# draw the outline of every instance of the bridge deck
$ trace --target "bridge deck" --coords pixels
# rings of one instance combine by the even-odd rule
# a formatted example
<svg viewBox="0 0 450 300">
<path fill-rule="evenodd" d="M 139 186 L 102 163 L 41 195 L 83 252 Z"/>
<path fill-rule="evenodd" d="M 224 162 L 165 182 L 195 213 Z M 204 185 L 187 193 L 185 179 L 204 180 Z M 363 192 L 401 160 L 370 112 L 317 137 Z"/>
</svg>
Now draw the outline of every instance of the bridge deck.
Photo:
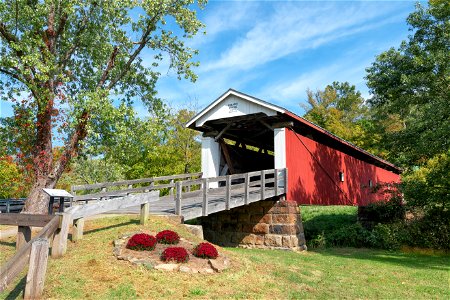
<svg viewBox="0 0 450 300">
<path fill-rule="evenodd" d="M 197 192 L 191 192 L 191 196 L 189 193 L 184 193 L 181 203 L 181 214 L 184 218 L 185 221 L 203 216 L 203 197 Z M 150 214 L 159 215 L 176 215 L 175 210 L 176 202 L 173 198 L 173 196 L 162 196 L 158 201 L 150 203 Z M 210 189 L 208 197 L 208 214 L 210 214 L 226 210 L 226 198 L 220 189 Z M 233 194 L 230 198 L 230 209 L 236 207 L 245 205 L 245 193 L 244 188 L 234 189 Z M 251 187 L 249 190 L 249 198 L 248 203 L 259 201 L 265 199 L 261 199 L 261 187 Z M 117 211 L 112 211 L 109 213 L 120 213 L 124 214 L 129 213 L 139 213 L 140 207 L 137 206 Z M 265 187 L 265 198 L 270 198 L 275 196 L 275 190 L 273 187 L 269 188 Z M 278 194 L 279 195 L 284 193 L 284 188 L 280 188 Z"/>
</svg>

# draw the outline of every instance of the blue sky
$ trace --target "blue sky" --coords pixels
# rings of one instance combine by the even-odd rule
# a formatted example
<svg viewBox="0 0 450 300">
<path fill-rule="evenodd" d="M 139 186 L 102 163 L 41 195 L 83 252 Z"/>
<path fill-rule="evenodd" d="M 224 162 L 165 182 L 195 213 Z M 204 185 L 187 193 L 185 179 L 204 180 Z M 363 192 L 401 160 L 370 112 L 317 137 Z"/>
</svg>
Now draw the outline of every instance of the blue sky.
<svg viewBox="0 0 450 300">
<path fill-rule="evenodd" d="M 204 107 L 214 100 L 230 87 L 240 91 L 284 107 L 300 115 L 305 113 L 299 104 L 306 100 L 306 89 L 321 89 L 334 81 L 347 81 L 355 85 L 365 97 L 370 96 L 364 78 L 366 69 L 374 60 L 376 55 L 392 47 L 398 47 L 401 41 L 406 39 L 409 33 L 405 19 L 414 9 L 415 1 L 255 1 L 210 1 L 203 11 L 199 13 L 199 18 L 205 23 L 207 34 L 198 36 L 190 44 L 200 50 L 199 60 L 201 65 L 197 70 L 198 80 L 193 84 L 186 81 L 177 81 L 174 74 L 165 72 L 158 85 L 159 96 L 176 105 L 182 105 L 185 101 L 196 100 L 200 109 Z"/>
<path fill-rule="evenodd" d="M 323 88 L 334 81 L 347 81 L 356 86 L 366 98 L 370 96 L 364 80 L 365 70 L 374 60 L 376 55 L 392 47 L 397 47 L 409 34 L 405 19 L 414 9 L 415 1 L 210 1 L 198 15 L 199 19 L 206 25 L 206 35 L 200 34 L 188 42 L 189 46 L 199 49 L 200 53 L 196 58 L 200 63 L 200 67 L 195 70 L 199 79 L 194 83 L 184 80 L 178 80 L 175 73 L 168 70 L 168 62 L 161 64 L 160 68 L 162 75 L 157 86 L 159 96 L 173 106 L 179 108 L 189 103 L 196 103 L 198 109 L 203 108 L 227 90 L 232 88 L 284 107 L 301 116 L 304 112 L 299 104 L 306 102 L 306 88 L 314 90 Z M 10 103 L 2 102 L 0 106 L 0 115 L 5 116 L 11 114 Z M 137 102 L 135 107 L 141 117 L 147 115 L 145 108 Z"/>
</svg>

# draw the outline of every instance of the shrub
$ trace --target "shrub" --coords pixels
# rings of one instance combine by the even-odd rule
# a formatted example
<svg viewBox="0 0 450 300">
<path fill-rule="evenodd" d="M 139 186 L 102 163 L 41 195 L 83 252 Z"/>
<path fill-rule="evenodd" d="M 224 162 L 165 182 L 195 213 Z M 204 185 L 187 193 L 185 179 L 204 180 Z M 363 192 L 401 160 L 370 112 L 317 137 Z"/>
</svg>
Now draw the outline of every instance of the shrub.
<svg viewBox="0 0 450 300">
<path fill-rule="evenodd" d="M 179 263 L 183 263 L 188 261 L 189 259 L 189 255 L 185 248 L 181 247 L 167 247 L 163 252 L 161 256 L 161 260 L 166 261 L 174 261 Z"/>
<path fill-rule="evenodd" d="M 154 249 L 157 242 L 156 238 L 153 236 L 144 233 L 140 233 L 132 236 L 129 240 L 126 246 L 126 248 L 133 250 L 143 251 L 146 250 L 152 250 Z"/>
<path fill-rule="evenodd" d="M 218 252 L 216 248 L 211 244 L 207 243 L 200 243 L 194 248 L 193 252 L 194 256 L 202 258 L 210 258 L 214 259 L 218 257 Z"/>
<path fill-rule="evenodd" d="M 170 230 L 164 230 L 160 232 L 155 236 L 158 242 L 158 243 L 165 244 L 178 244 L 178 243 L 180 239 L 179 235 L 175 232 Z"/>
</svg>

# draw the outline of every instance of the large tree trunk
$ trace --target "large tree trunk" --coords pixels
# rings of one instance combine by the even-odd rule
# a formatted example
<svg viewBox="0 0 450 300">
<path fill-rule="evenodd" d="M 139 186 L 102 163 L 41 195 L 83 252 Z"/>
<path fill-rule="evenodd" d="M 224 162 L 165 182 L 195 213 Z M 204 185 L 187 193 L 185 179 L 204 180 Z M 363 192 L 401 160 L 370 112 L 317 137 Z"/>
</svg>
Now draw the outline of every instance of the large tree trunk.
<svg viewBox="0 0 450 300">
<path fill-rule="evenodd" d="M 46 193 L 41 189 L 46 188 L 54 188 L 72 158 L 79 153 L 79 142 L 85 138 L 87 133 L 87 123 L 89 119 L 89 115 L 86 110 L 81 113 L 76 129 L 67 143 L 63 152 L 57 161 L 53 162 L 53 158 L 51 142 L 51 133 L 42 134 L 40 135 L 38 129 L 38 136 L 42 136 L 40 145 L 38 145 L 34 161 L 35 173 L 35 181 L 29 194 L 22 213 L 47 214 L 48 210 L 49 198 Z"/>
<path fill-rule="evenodd" d="M 46 178 L 40 178 L 42 179 L 37 179 L 33 185 L 25 203 L 24 209 L 23 209 L 22 213 L 45 214 L 49 213 L 48 212 L 49 196 L 41 189 L 46 188 L 54 188 L 56 184 L 56 181 L 50 182 L 50 184 Z"/>
</svg>

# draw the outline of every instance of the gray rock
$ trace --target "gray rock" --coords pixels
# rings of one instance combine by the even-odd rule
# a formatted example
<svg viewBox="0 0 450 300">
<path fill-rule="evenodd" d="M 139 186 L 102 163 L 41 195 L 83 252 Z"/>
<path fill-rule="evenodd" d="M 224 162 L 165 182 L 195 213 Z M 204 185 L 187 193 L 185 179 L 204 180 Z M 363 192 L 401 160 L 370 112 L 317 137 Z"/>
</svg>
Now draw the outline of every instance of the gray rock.
<svg viewBox="0 0 450 300">
<path fill-rule="evenodd" d="M 219 273 L 228 268 L 229 267 L 225 264 L 225 260 L 220 258 L 216 259 L 209 259 L 209 263 L 214 271 L 219 272 Z M 226 263 L 229 264 L 229 262 Z"/>
<path fill-rule="evenodd" d="M 174 271 L 178 270 L 179 266 L 176 264 L 161 264 L 156 266 L 153 268 L 157 270 L 170 271 Z"/>
<path fill-rule="evenodd" d="M 203 240 L 204 239 L 203 230 L 202 226 L 200 225 L 195 225 L 183 224 L 188 230 L 191 233 L 197 237 Z"/>
<path fill-rule="evenodd" d="M 190 273 L 192 272 L 191 268 L 190 268 L 186 266 L 180 266 L 179 269 L 180 272 L 186 273 Z"/>
</svg>

